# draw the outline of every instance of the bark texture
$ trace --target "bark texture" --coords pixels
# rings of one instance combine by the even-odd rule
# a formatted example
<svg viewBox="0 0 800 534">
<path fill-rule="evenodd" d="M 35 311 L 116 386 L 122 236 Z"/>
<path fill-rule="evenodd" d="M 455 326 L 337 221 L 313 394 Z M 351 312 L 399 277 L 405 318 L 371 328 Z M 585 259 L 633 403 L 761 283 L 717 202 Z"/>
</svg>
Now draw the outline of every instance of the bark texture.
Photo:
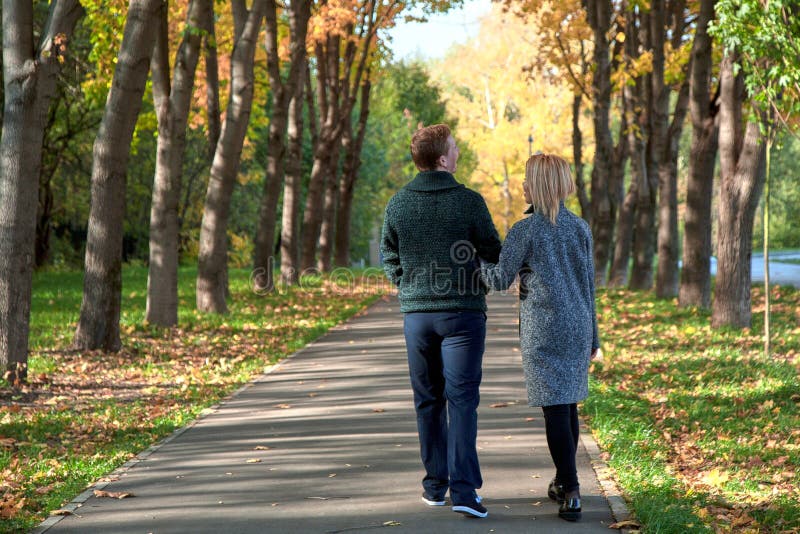
<svg viewBox="0 0 800 534">
<path fill-rule="evenodd" d="M 0 372 L 12 384 L 25 381 L 27 376 L 28 346 L 32 277 L 34 267 L 39 177 L 42 159 L 42 144 L 50 103 L 56 91 L 56 76 L 60 67 L 59 57 L 68 52 L 69 39 L 83 11 L 77 0 L 64 0 L 51 3 L 48 20 L 37 47 L 34 41 L 34 11 L 32 3 L 4 0 L 2 4 L 3 96 L 2 136 L 0 140 Z"/>
<path fill-rule="evenodd" d="M 254 83 L 254 55 L 259 31 L 265 8 L 265 0 L 256 0 L 248 11 L 243 0 L 232 0 L 235 28 L 235 43 L 231 61 L 231 89 L 224 122 L 213 161 L 207 190 L 201 227 L 196 294 L 197 307 L 201 312 L 227 313 L 227 231 L 232 193 L 239 167 L 241 153 L 252 106 Z"/>
<path fill-rule="evenodd" d="M 680 278 L 679 305 L 709 307 L 711 302 L 711 286 L 710 263 L 712 243 L 711 236 L 711 214 L 715 163 L 718 145 L 718 99 L 711 91 L 713 41 L 707 30 L 709 23 L 713 19 L 715 0 L 701 0 L 700 9 L 692 49 L 689 106 L 692 125 L 692 136 L 684 218 L 683 263 Z"/>
<path fill-rule="evenodd" d="M 162 0 L 133 0 L 130 4 L 112 86 L 108 96 L 101 126 L 94 144 L 91 186 L 91 201 L 86 248 L 84 286 L 80 317 L 73 345 L 78 349 L 100 349 L 117 352 L 121 347 L 119 328 L 121 297 L 121 278 L 123 219 L 125 208 L 127 166 L 134 129 L 140 111 L 162 7 Z"/>
<path fill-rule="evenodd" d="M 186 131 L 196 70 L 199 60 L 202 42 L 202 29 L 213 15 L 213 0 L 192 0 L 188 7 L 184 36 L 176 55 L 172 84 L 169 80 L 169 58 L 168 25 L 166 4 L 163 11 L 152 64 L 153 88 L 158 124 L 157 155 L 150 216 L 148 283 L 145 319 L 151 323 L 167 327 L 176 325 L 178 317 L 179 212 L 179 205 L 186 138 Z"/>
<path fill-rule="evenodd" d="M 274 287 L 273 273 L 275 265 L 274 257 L 277 208 L 284 177 L 287 150 L 286 141 L 286 134 L 290 103 L 297 95 L 302 93 L 306 59 L 306 38 L 310 13 L 311 2 L 292 2 L 289 6 L 289 16 L 291 40 L 290 47 L 290 63 L 286 81 L 281 76 L 281 69 L 278 46 L 278 4 L 273 0 L 268 0 L 265 14 L 266 22 L 266 35 L 267 67 L 272 97 L 272 101 L 263 198 L 260 206 L 258 226 L 255 241 L 254 268 L 256 288 L 260 291 L 271 291 Z"/>
<path fill-rule="evenodd" d="M 718 263 L 715 292 L 712 307 L 712 326 L 750 327 L 751 321 L 751 265 L 753 221 L 765 180 L 766 142 L 757 123 L 745 121 L 743 117 L 744 91 L 743 73 L 734 74 L 734 63 L 736 59 L 730 52 L 724 56 L 720 69 L 721 98 L 719 143 L 721 174 L 717 244 Z"/>
<path fill-rule="evenodd" d="M 609 33 L 611 25 L 612 4 L 610 0 L 584 0 L 583 4 L 594 36 L 594 68 L 592 85 L 593 115 L 595 138 L 595 153 L 591 181 L 592 215 L 592 230 L 594 241 L 595 282 L 597 286 L 605 286 L 610 257 L 618 202 L 616 195 L 617 185 L 612 183 L 612 167 L 614 147 L 610 126 L 611 82 L 611 71 Z"/>
<path fill-rule="evenodd" d="M 305 83 L 299 85 L 299 92 L 295 94 L 290 105 L 288 124 L 288 158 L 286 162 L 283 201 L 281 232 L 281 283 L 290 285 L 298 283 L 299 279 L 299 212 L 302 189 L 301 160 L 302 156 L 302 145 L 304 124 L 303 119 L 303 104 Z"/>
<path fill-rule="evenodd" d="M 357 178 L 361 162 L 360 156 L 365 138 L 369 111 L 369 101 L 371 89 L 371 85 L 369 73 L 367 73 L 366 79 L 361 88 L 358 123 L 355 138 L 349 148 L 345 153 L 339 195 L 339 211 L 336 222 L 335 243 L 335 256 L 334 265 L 342 267 L 350 267 L 350 234 L 353 200 Z"/>
</svg>

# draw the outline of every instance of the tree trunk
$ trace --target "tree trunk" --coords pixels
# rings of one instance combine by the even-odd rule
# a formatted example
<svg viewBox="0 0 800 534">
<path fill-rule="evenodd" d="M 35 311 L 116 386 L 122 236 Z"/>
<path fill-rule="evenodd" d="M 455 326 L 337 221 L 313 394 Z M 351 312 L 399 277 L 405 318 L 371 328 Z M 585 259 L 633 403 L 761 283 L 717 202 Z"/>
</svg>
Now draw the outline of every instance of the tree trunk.
<svg viewBox="0 0 800 534">
<path fill-rule="evenodd" d="M 176 325 L 178 318 L 179 207 L 187 125 L 196 70 L 200 55 L 202 36 L 199 29 L 204 27 L 208 19 L 213 17 L 211 0 L 192 0 L 188 6 L 186 28 L 176 56 L 173 80 L 170 88 L 169 75 L 169 57 L 168 26 L 166 4 L 164 8 L 152 64 L 153 89 L 158 121 L 157 155 L 150 216 L 148 286 L 145 319 L 150 323 L 167 327 Z"/>
<path fill-rule="evenodd" d="M 671 123 L 666 131 L 662 149 L 659 172 L 658 232 L 657 237 L 658 261 L 656 280 L 656 295 L 660 298 L 673 298 L 678 295 L 679 281 L 679 273 L 678 264 L 679 260 L 678 203 L 678 160 L 680 139 L 688 109 L 691 63 L 691 56 L 688 68 L 678 92 Z M 675 23 L 674 27 L 664 29 L 672 31 L 672 49 L 680 48 L 685 29 L 684 2 L 669 2 L 672 9 L 671 19 Z"/>
<path fill-rule="evenodd" d="M 281 231 L 281 281 L 285 284 L 296 284 L 299 280 L 299 211 L 302 188 L 301 159 L 302 159 L 304 83 L 300 83 L 290 105 L 288 124 L 288 157 L 285 167 L 285 175 Z"/>
<path fill-rule="evenodd" d="M 595 136 L 595 154 L 591 180 L 592 230 L 594 241 L 595 282 L 597 286 L 605 286 L 613 237 L 617 206 L 616 185 L 611 183 L 611 170 L 613 154 L 613 142 L 610 127 L 611 83 L 611 70 L 608 33 L 610 29 L 612 6 L 610 0 L 584 0 L 587 16 L 594 35 L 593 107 L 594 111 L 593 117 Z"/>
<path fill-rule="evenodd" d="M 720 67 L 721 96 L 719 145 L 720 149 L 721 180 L 719 204 L 719 220 L 717 240 L 718 262 L 715 292 L 712 309 L 712 327 L 728 325 L 736 327 L 749 327 L 751 323 L 751 262 L 753 219 L 764 184 L 765 170 L 766 143 L 757 123 L 748 122 L 743 132 L 744 83 L 741 71 L 735 75 L 733 67 L 735 60 L 731 53 L 726 53 Z"/>
<path fill-rule="evenodd" d="M 684 306 L 694 306 L 709 307 L 711 302 L 710 258 L 711 254 L 711 217 L 714 171 L 718 143 L 717 98 L 711 96 L 712 58 L 713 41 L 707 30 L 709 23 L 713 19 L 716 0 L 702 0 L 693 43 L 690 76 L 690 111 L 692 123 L 692 132 L 684 222 L 683 261 L 679 293 L 679 305 Z"/>
<path fill-rule="evenodd" d="M 41 166 L 44 131 L 50 105 L 56 90 L 57 74 L 75 26 L 83 11 L 79 3 L 73 0 L 52 3 L 39 46 L 35 47 L 33 31 L 34 14 L 33 3 L 4 0 L 2 5 L 3 19 L 2 45 L 3 49 L 3 103 L 2 132 L 0 139 L 0 374 L 13 384 L 25 382 L 27 374 L 29 324 L 35 249 L 39 176 Z"/>
<path fill-rule="evenodd" d="M 258 225 L 255 241 L 254 268 L 256 288 L 261 291 L 271 291 L 274 287 L 274 263 L 275 233 L 277 218 L 277 208 L 284 177 L 285 154 L 287 149 L 285 139 L 291 99 L 296 95 L 298 86 L 302 86 L 305 69 L 306 39 L 311 2 L 294 2 L 290 3 L 291 63 L 287 80 L 282 80 L 278 42 L 278 6 L 274 0 L 268 0 L 266 12 L 266 39 L 267 63 L 272 101 L 263 198 L 260 207 Z"/>
<path fill-rule="evenodd" d="M 225 119 L 211 169 L 201 226 L 197 284 L 197 309 L 204 312 L 227 313 L 227 233 L 231 196 L 239 169 L 241 153 L 252 106 L 254 82 L 254 55 L 259 31 L 265 8 L 265 0 L 256 0 L 247 13 L 243 0 L 232 0 L 236 30 L 236 39 L 231 60 L 231 87 Z"/>
<path fill-rule="evenodd" d="M 640 75 L 625 83 L 622 90 L 623 102 L 622 118 L 624 122 L 631 121 L 636 127 L 620 129 L 620 140 L 626 140 L 631 160 L 630 170 L 631 180 L 619 211 L 617 220 L 614 253 L 609 276 L 609 286 L 614 287 L 625 287 L 629 280 L 629 266 L 633 240 L 633 233 L 639 184 L 646 169 L 645 165 L 644 144 L 642 137 L 647 131 L 643 109 L 643 77 Z M 629 9 L 626 13 L 626 32 L 628 36 L 625 40 L 624 49 L 626 67 L 640 57 L 640 45 L 639 32 L 635 30 L 636 24 L 636 12 Z M 620 183 L 624 185 L 624 173 L 620 178 Z"/>
<path fill-rule="evenodd" d="M 633 235 L 633 226 L 636 204 L 638 179 L 632 178 L 626 195 L 619 211 L 616 235 L 614 256 L 610 272 L 609 287 L 624 287 L 628 284 L 629 265 Z M 636 159 L 636 151 L 632 159 Z"/>
<path fill-rule="evenodd" d="M 667 129 L 669 96 L 669 91 L 664 82 L 664 42 L 665 20 L 663 0 L 652 0 L 649 13 L 642 15 L 642 24 L 645 37 L 645 49 L 652 52 L 652 72 L 645 77 L 646 82 L 645 91 L 647 95 L 645 99 L 644 124 L 647 137 L 647 150 L 645 171 L 639 175 L 638 192 L 633 243 L 634 249 L 634 261 L 629 285 L 633 289 L 651 289 L 653 282 L 653 263 L 655 251 L 656 235 L 655 224 L 659 173 Z"/>
<path fill-rule="evenodd" d="M 338 198 L 339 186 L 341 178 L 338 163 L 340 154 L 338 150 L 334 150 L 328 163 L 328 173 L 322 213 L 322 219 L 320 228 L 319 249 L 319 255 L 317 263 L 318 270 L 322 272 L 327 272 L 331 270 L 335 228 L 338 208 Z"/>
<path fill-rule="evenodd" d="M 337 218 L 335 265 L 343 267 L 350 267 L 350 234 L 353 199 L 355 187 L 361 162 L 361 153 L 365 137 L 369 112 L 369 101 L 371 89 L 370 73 L 367 72 L 366 79 L 361 88 L 361 94 L 357 134 L 351 150 L 346 154 L 343 169 L 343 176 L 340 189 L 339 204 L 339 214 Z"/>
<path fill-rule="evenodd" d="M 133 133 L 141 106 L 157 31 L 162 2 L 158 0 L 134 0 L 130 4 L 124 35 L 102 122 L 94 145 L 90 212 L 87 237 L 83 301 L 74 343 L 76 349 L 101 349 L 115 352 L 121 348 L 119 329 L 121 290 L 122 245 L 127 166 Z"/>
<path fill-rule="evenodd" d="M 583 96 L 580 92 L 573 96 L 572 115 L 572 130 L 573 156 L 577 194 L 581 209 L 581 215 L 591 226 L 591 204 L 587 193 L 583 175 L 582 148 L 582 133 L 580 129 L 580 112 Z"/>
</svg>

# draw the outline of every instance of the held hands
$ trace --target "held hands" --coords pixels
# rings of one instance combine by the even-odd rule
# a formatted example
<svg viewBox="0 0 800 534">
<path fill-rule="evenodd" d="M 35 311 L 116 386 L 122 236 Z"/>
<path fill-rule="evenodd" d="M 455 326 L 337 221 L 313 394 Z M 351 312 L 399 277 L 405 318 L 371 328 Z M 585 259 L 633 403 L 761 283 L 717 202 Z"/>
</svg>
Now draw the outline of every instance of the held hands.
<svg viewBox="0 0 800 534">
<path fill-rule="evenodd" d="M 591 351 L 590 360 L 593 360 L 598 357 L 599 352 L 600 353 L 599 349 L 596 348 Z M 602 357 L 601 358 L 602 360 Z"/>
</svg>

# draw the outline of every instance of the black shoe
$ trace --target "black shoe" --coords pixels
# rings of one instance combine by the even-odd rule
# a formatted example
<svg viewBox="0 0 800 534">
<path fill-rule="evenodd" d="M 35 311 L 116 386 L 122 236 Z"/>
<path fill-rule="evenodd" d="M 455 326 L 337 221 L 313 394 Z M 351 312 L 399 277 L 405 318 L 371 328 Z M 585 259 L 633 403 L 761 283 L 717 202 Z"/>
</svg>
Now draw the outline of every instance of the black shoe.
<svg viewBox="0 0 800 534">
<path fill-rule="evenodd" d="M 484 518 L 488 516 L 488 512 L 482 504 L 476 500 L 475 502 L 467 504 L 455 504 L 452 508 L 453 511 L 461 513 L 468 516 L 476 517 L 480 518 Z"/>
<path fill-rule="evenodd" d="M 446 506 L 445 496 L 440 497 L 436 497 L 429 495 L 426 491 L 422 495 L 422 501 L 426 503 L 427 505 L 432 506 Z"/>
<path fill-rule="evenodd" d="M 574 497 L 564 500 L 559 507 L 559 517 L 568 521 L 576 521 L 582 518 L 580 497 Z"/>
<path fill-rule="evenodd" d="M 552 500 L 561 503 L 565 500 L 565 494 L 564 490 L 563 485 L 559 484 L 555 478 L 553 478 L 548 487 L 548 497 Z"/>
</svg>

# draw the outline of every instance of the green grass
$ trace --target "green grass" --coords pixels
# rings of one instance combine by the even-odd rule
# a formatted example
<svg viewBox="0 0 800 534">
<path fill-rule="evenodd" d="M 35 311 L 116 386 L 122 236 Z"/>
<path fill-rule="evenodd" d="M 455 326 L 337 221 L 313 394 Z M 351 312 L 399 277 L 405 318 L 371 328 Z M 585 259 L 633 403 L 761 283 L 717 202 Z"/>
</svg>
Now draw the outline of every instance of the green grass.
<svg viewBox="0 0 800 534">
<path fill-rule="evenodd" d="M 29 385 L 17 391 L 0 382 L 0 437 L 10 441 L 0 448 L 0 512 L 23 501 L 14 517 L 0 520 L 0 532 L 26 532 L 82 490 L 141 451 L 196 418 L 204 408 L 213 405 L 269 366 L 374 302 L 384 290 L 378 282 L 354 288 L 342 277 L 319 276 L 303 278 L 302 287 L 283 288 L 267 295 L 257 295 L 250 289 L 249 270 L 230 270 L 230 313 L 223 315 L 199 313 L 195 306 L 195 268 L 180 269 L 178 328 L 166 329 L 144 323 L 147 271 L 145 267 L 126 267 L 123 272 L 121 328 L 124 348 L 118 355 L 92 351 L 79 354 L 69 349 L 79 314 L 82 296 L 82 272 L 46 272 L 35 275 L 31 316 Z"/>
<path fill-rule="evenodd" d="M 789 288 L 773 288 L 773 353 L 768 357 L 763 356 L 762 315 L 754 313 L 752 330 L 710 329 L 708 312 L 694 308 L 679 309 L 673 301 L 656 300 L 651 294 L 614 290 L 600 291 L 598 302 L 605 358 L 594 365 L 591 394 L 584 407 L 591 424 L 645 532 L 702 532 L 714 530 L 740 532 L 780 532 L 800 528 L 800 474 L 793 469 L 800 464 L 800 383 L 798 379 L 798 356 L 800 352 L 800 291 Z M 754 288 L 754 310 L 763 306 L 763 290 Z"/>
</svg>

